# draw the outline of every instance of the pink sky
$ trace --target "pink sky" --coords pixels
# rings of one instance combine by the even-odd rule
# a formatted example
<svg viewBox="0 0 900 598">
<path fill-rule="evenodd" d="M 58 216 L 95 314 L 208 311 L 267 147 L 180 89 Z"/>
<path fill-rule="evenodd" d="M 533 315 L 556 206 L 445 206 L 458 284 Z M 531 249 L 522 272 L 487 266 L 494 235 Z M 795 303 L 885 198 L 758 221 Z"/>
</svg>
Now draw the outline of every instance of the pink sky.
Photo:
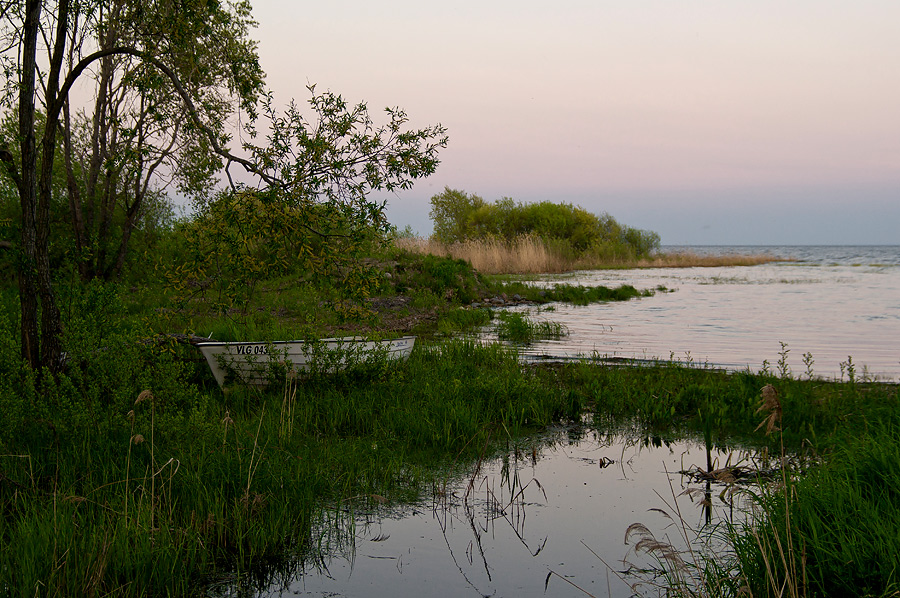
<svg viewBox="0 0 900 598">
<path fill-rule="evenodd" d="M 900 2 L 802 0 L 741 2 L 661 1 L 620 2 L 561 0 L 557 2 L 465 1 L 442 4 L 409 0 L 302 2 L 282 0 L 253 0 L 262 63 L 278 102 L 306 99 L 307 82 L 341 94 L 350 101 L 367 101 L 373 113 L 387 105 L 404 107 L 418 126 L 439 122 L 449 128 L 450 142 L 437 173 L 402 195 L 385 195 L 393 223 L 429 233 L 428 199 L 446 185 L 494 200 L 505 195 L 519 201 L 569 201 L 596 212 L 606 211 L 624 223 L 661 232 L 664 243 L 900 243 Z"/>
</svg>

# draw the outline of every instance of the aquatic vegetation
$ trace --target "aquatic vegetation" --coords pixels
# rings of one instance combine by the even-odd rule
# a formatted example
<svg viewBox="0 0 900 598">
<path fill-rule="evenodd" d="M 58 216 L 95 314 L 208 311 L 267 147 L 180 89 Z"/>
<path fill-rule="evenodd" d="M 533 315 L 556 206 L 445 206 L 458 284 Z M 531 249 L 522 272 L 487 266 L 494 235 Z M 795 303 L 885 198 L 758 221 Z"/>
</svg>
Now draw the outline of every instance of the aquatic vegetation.
<svg viewBox="0 0 900 598">
<path fill-rule="evenodd" d="M 585 254 L 577 255 L 533 235 L 522 235 L 510 241 L 493 238 L 472 240 L 446 244 L 433 239 L 402 237 L 393 240 L 397 247 L 416 253 L 450 256 L 468 262 L 479 272 L 485 274 L 517 274 L 560 273 L 593 269 L 661 268 L 719 267 L 726 266 L 750 266 L 788 260 L 769 255 L 744 255 L 704 256 L 691 253 L 658 253 L 652 256 L 638 259 L 624 251 L 620 255 L 610 254 L 591 255 Z"/>
<path fill-rule="evenodd" d="M 873 444 L 885 452 L 857 460 L 866 467 L 838 470 L 840 483 L 860 489 L 847 497 L 816 502 L 820 515 L 836 504 L 865 504 L 893 483 L 869 470 L 894 468 L 893 445 L 900 404 L 896 386 L 872 383 L 849 357 L 844 365 L 847 383 L 794 379 L 787 346 L 783 345 L 773 372 L 730 374 L 684 362 L 643 363 L 639 367 L 585 362 L 522 366 L 514 352 L 499 345 L 482 346 L 472 342 L 420 343 L 407 363 L 374 365 L 335 375 L 290 379 L 267 391 L 237 388 L 223 394 L 193 348 L 153 336 L 113 287 L 97 285 L 68 290 L 67 367 L 57 376 L 41 375 L 22 366 L 9 312 L 0 312 L 0 544 L 0 589 L 13 595 L 41 592 L 65 595 L 189 593 L 199 586 L 266 587 L 276 575 L 285 579 L 321 557 L 346 530 L 353 509 L 418 499 L 448 468 L 477 460 L 523 434 L 591 414 L 599 432 L 622 429 L 656 438 L 666 435 L 701 437 L 714 446 L 743 442 L 777 454 L 783 442 L 787 450 L 825 464 L 856 458 L 842 447 Z M 781 413 L 779 437 L 760 438 L 759 392 L 766 384 L 777 388 Z M 815 521 L 799 526 L 805 515 L 787 511 L 798 526 L 792 533 L 800 556 L 813 545 L 804 534 L 825 537 Z M 884 571 L 855 573 L 834 565 L 834 570 L 877 588 Z M 825 477 L 808 486 L 799 477 L 791 492 L 800 497 L 829 486 Z M 890 522 L 893 495 L 866 511 Z M 461 326 L 484 320 L 489 311 L 466 309 L 459 314 Z M 269 311 L 250 321 L 258 330 L 272 330 L 277 319 Z M 867 556 L 866 536 L 852 537 L 860 555 Z M 815 557 L 829 568 L 827 545 Z M 809 353 L 803 357 L 810 379 L 814 360 Z M 884 422 L 887 436 L 874 436 L 877 422 Z"/>
<path fill-rule="evenodd" d="M 788 416 L 799 406 L 790 396 L 804 385 L 794 384 L 786 363 L 788 350 L 783 344 L 778 370 L 782 376 L 761 387 L 761 400 L 754 414 L 765 419 L 756 427 L 776 442 L 778 474 L 774 483 L 760 474 L 757 488 L 743 490 L 751 502 L 748 519 L 697 532 L 691 530 L 675 502 L 665 504 L 664 513 L 674 521 L 680 540 L 677 546 L 669 536 L 660 541 L 640 522 L 629 527 L 626 537 L 636 537 L 635 551 L 643 551 L 654 558 L 660 578 L 639 576 L 630 583 L 653 585 L 675 596 L 762 596 L 895 595 L 900 587 L 895 575 L 900 565 L 900 488 L 893 473 L 900 467 L 900 440 L 896 387 L 871 385 L 862 396 L 852 386 L 833 384 L 843 399 L 853 402 L 853 417 L 842 416 L 846 425 L 836 426 L 825 441 L 824 435 L 791 442 L 794 451 L 814 450 L 815 458 L 802 467 L 786 453 L 785 439 L 794 438 L 786 433 L 797 420 Z M 808 368 L 812 360 L 807 353 Z"/>
<path fill-rule="evenodd" d="M 562 338 L 569 333 L 561 323 L 549 321 L 533 321 L 526 313 L 520 312 L 501 311 L 497 313 L 498 322 L 495 328 L 499 339 L 521 344 L 529 344 L 537 340 L 549 340 Z"/>
</svg>

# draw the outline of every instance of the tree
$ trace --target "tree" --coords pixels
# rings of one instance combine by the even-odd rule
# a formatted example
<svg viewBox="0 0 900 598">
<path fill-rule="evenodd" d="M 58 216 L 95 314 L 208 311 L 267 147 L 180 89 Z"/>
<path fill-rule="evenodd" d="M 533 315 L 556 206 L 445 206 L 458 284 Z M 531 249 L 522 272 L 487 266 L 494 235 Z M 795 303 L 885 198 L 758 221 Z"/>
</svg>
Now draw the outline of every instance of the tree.
<svg viewBox="0 0 900 598">
<path fill-rule="evenodd" d="M 188 230 L 195 243 L 185 264 L 170 277 L 181 296 L 193 293 L 192 288 L 215 290 L 214 304 L 224 311 L 237 307 L 246 308 L 257 282 L 273 275 L 301 271 L 309 277 L 328 277 L 350 299 L 364 299 L 375 285 L 376 273 L 357 258 L 375 242 L 384 241 L 391 228 L 384 215 L 384 204 L 371 201 L 372 192 L 408 189 L 416 179 L 433 173 L 438 164 L 438 153 L 448 142 L 445 128 L 439 125 L 407 130 L 408 116 L 398 108 L 386 108 L 387 122 L 377 126 L 364 103 L 350 105 L 339 95 L 329 92 L 319 93 L 310 85 L 307 112 L 292 102 L 283 113 L 274 108 L 270 95 L 262 102 L 262 116 L 269 122 L 265 144 L 244 143 L 244 149 L 254 167 L 255 186 L 237 183 L 204 206 Z M 361 315 L 361 311 L 348 304 L 340 310 L 346 315 Z"/>
<path fill-rule="evenodd" d="M 183 103 L 182 110 L 214 151 L 228 154 L 221 146 L 227 140 L 215 123 L 203 122 L 212 98 L 200 93 L 192 74 L 218 58 L 210 52 L 205 63 L 194 62 L 197 32 L 216 33 L 207 18 L 223 10 L 218 2 L 203 0 L 165 0 L 127 3 L 105 0 L 86 2 L 29 0 L 0 4 L 3 46 L 2 63 L 6 77 L 6 98 L 18 112 L 18 162 L 10 148 L 10 139 L 0 142 L 0 159 L 5 173 L 14 183 L 20 200 L 19 279 L 21 345 L 23 358 L 34 368 L 59 369 L 61 321 L 54 295 L 49 257 L 51 182 L 60 130 L 71 133 L 69 126 L 60 126 L 63 112 L 68 116 L 69 92 L 77 80 L 92 66 L 111 57 L 133 57 L 150 69 L 161 86 L 163 81 Z M 170 26 L 166 32 L 147 30 L 143 38 L 134 31 L 130 35 L 108 37 L 115 28 L 112 17 L 127 8 L 133 9 L 131 24 L 144 22 L 134 17 L 151 6 L 170 11 L 171 20 L 146 20 L 153 27 Z M 169 35 L 165 46 L 141 44 L 162 33 Z M 70 197 L 77 220 L 76 184 L 70 182 Z M 227 5 L 250 14 L 246 1 Z M 43 115 L 43 127 L 37 127 L 39 115 Z M 105 201 L 112 201 L 113 195 L 106 194 Z M 204 45 L 210 48 L 216 44 L 211 41 Z M 65 137 L 67 149 L 72 139 Z M 108 181 L 111 186 L 120 181 Z"/>
<path fill-rule="evenodd" d="M 433 221 L 434 229 L 433 235 L 439 242 L 447 244 L 464 241 L 472 236 L 471 231 L 472 218 L 476 211 L 488 205 L 482 198 L 474 194 L 467 194 L 463 191 L 445 187 L 444 191 L 432 197 L 430 215 Z"/>
<path fill-rule="evenodd" d="M 69 200 L 78 267 L 83 278 L 115 278 L 121 273 L 131 237 L 148 197 L 157 187 L 174 182 L 183 196 L 206 197 L 222 164 L 171 83 L 154 65 L 132 54 L 112 53 L 100 58 L 90 76 L 94 83 L 94 105 L 71 118 L 67 102 L 64 107 L 65 153 Z M 97 34 L 93 41 L 101 51 L 126 45 L 167 62 L 199 111 L 198 116 L 225 146 L 224 125 L 235 104 L 252 116 L 264 81 L 253 42 L 249 40 L 250 10 L 247 0 L 230 4 L 226 10 L 214 2 L 135 2 L 131 0 L 111 0 L 86 19 Z M 87 42 L 82 38 L 73 38 L 70 52 L 80 51 Z"/>
<path fill-rule="evenodd" d="M 659 236 L 655 233 L 621 225 L 607 213 L 595 215 L 580 207 L 565 203 L 542 202 L 526 204 L 516 203 L 511 198 L 502 198 L 489 205 L 479 196 L 448 188 L 431 199 L 435 239 L 447 244 L 471 240 L 494 239 L 512 243 L 522 236 L 533 235 L 567 255 L 622 260 L 644 258 L 659 247 Z"/>
<path fill-rule="evenodd" d="M 49 258 L 51 183 L 57 150 L 57 135 L 62 131 L 73 225 L 86 276 L 116 272 L 128 245 L 128 236 L 148 190 L 151 175 L 165 163 L 181 168 L 187 188 L 206 189 L 209 175 L 223 162 L 235 193 L 242 186 L 233 182 L 230 167 L 237 164 L 256 177 L 257 189 L 276 201 L 299 209 L 316 204 L 377 225 L 383 220 L 382 208 L 368 200 L 369 191 L 409 188 L 413 179 L 432 173 L 437 164 L 437 151 L 448 143 L 442 126 L 406 131 L 407 115 L 398 109 L 389 109 L 390 123 L 376 129 L 363 103 L 349 110 L 341 97 L 326 92 L 311 101 L 320 118 L 308 123 L 292 104 L 283 116 L 275 111 L 269 96 L 263 104 L 271 124 L 266 145 L 244 144 L 245 158 L 226 149 L 230 139 L 224 125 L 234 99 L 254 119 L 256 92 L 261 88 L 262 74 L 255 59 L 255 46 L 243 37 L 249 22 L 249 2 L 240 0 L 98 0 L 74 3 L 70 0 L 27 0 L 0 3 L 2 25 L 0 59 L 6 78 L 7 101 L 19 113 L 18 137 L 0 141 L 0 160 L 5 175 L 14 183 L 20 203 L 19 284 L 22 357 L 34 368 L 60 368 L 60 315 L 55 302 Z M 70 89 L 87 72 L 94 74 L 98 92 L 92 119 L 73 123 L 69 100 Z M 124 225 L 117 249 L 109 253 L 106 235 L 113 223 L 114 205 L 124 206 Z M 75 157 L 89 144 L 88 161 L 78 166 Z M 323 237 L 347 234 L 323 232 L 306 223 L 303 227 Z M 11 140 L 18 146 L 18 157 L 10 149 Z M 41 114 L 44 127 L 35 127 Z"/>
</svg>

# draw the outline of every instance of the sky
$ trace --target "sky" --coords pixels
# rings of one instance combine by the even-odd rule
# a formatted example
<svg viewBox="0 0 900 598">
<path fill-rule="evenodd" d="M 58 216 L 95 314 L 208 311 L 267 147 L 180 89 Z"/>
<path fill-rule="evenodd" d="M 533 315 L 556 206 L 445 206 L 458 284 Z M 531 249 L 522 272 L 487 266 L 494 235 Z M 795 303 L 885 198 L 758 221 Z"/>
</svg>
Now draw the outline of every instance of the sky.
<svg viewBox="0 0 900 598">
<path fill-rule="evenodd" d="M 417 0 L 252 0 L 261 62 L 277 103 L 308 100 L 307 84 L 337 93 L 352 103 L 364 101 L 377 118 L 385 106 L 400 106 L 410 115 L 412 127 L 443 123 L 450 137 L 436 173 L 406 191 L 372 195 L 388 202 L 387 215 L 394 225 L 429 235 L 429 199 L 447 187 L 474 193 L 489 201 L 506 197 L 525 203 L 549 200 L 576 204 L 596 213 L 609 213 L 621 223 L 659 233 L 664 245 L 900 244 L 900 3 L 895 0 L 728 0 L 554 0 L 460 0 L 442 3 Z"/>
</svg>

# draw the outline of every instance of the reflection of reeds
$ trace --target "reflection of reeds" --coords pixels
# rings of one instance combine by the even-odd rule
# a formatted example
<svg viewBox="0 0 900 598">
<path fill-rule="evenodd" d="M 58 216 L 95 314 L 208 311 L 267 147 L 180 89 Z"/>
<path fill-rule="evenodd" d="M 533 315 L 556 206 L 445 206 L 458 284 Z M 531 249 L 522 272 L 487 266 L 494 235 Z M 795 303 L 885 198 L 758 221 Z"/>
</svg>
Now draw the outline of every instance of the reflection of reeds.
<svg viewBox="0 0 900 598">
<path fill-rule="evenodd" d="M 747 255 L 733 254 L 713 256 L 704 256 L 689 252 L 662 254 L 639 260 L 626 260 L 597 257 L 570 257 L 555 251 L 538 237 L 527 235 L 510 242 L 494 239 L 474 240 L 446 245 L 430 239 L 416 238 L 400 238 L 395 240 L 395 245 L 399 248 L 418 253 L 446 256 L 467 261 L 478 271 L 487 274 L 501 274 L 554 273 L 585 269 L 618 268 L 669 268 L 739 266 L 755 265 L 784 260 L 768 255 Z"/>
</svg>

